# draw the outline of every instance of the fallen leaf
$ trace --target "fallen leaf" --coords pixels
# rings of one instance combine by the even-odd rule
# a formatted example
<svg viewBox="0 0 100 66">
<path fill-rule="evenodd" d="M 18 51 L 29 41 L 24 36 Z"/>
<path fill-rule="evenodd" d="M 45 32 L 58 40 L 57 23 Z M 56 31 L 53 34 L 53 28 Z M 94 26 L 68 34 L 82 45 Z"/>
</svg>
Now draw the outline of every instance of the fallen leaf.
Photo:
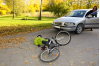
<svg viewBox="0 0 100 66">
<path fill-rule="evenodd" d="M 87 48 L 84 49 L 87 50 Z"/>
<path fill-rule="evenodd" d="M 89 62 L 88 60 L 87 62 Z"/>
<path fill-rule="evenodd" d="M 79 62 L 76 63 L 79 64 Z"/>
<path fill-rule="evenodd" d="M 79 58 L 81 57 L 80 55 Z"/>
<path fill-rule="evenodd" d="M 26 60 L 25 63 L 26 65 L 28 62 L 28 60 Z"/>
<path fill-rule="evenodd" d="M 0 65 L 5 65 L 3 63 Z"/>
<path fill-rule="evenodd" d="M 92 49 L 95 50 L 95 48 Z"/>
<path fill-rule="evenodd" d="M 98 55 L 98 53 L 95 54 Z"/>
<path fill-rule="evenodd" d="M 39 55 L 35 55 L 35 58 L 39 57 L 37 56 Z"/>
<path fill-rule="evenodd" d="M 70 65 L 73 66 L 73 64 Z"/>
<path fill-rule="evenodd" d="M 82 54 L 80 53 L 79 53 L 80 55 Z"/>
<path fill-rule="evenodd" d="M 53 63 L 48 63 L 51 64 Z"/>
<path fill-rule="evenodd" d="M 58 54 L 55 55 L 58 56 Z"/>
<path fill-rule="evenodd" d="M 89 63 L 92 64 L 92 62 Z"/>
<path fill-rule="evenodd" d="M 84 64 L 84 62 L 80 62 L 83 64 Z"/>
<path fill-rule="evenodd" d="M 31 57 L 33 58 L 33 54 Z"/>
<path fill-rule="evenodd" d="M 91 64 L 94 66 L 97 64 L 95 63 Z"/>
<path fill-rule="evenodd" d="M 25 54 L 25 57 L 27 57 L 27 54 Z"/>
<path fill-rule="evenodd" d="M 65 46 L 64 48 L 66 48 Z"/>
<path fill-rule="evenodd" d="M 78 51 L 76 49 L 73 50 Z"/>
<path fill-rule="evenodd" d="M 38 57 L 37 60 L 35 61 L 38 61 Z"/>
<path fill-rule="evenodd" d="M 39 66 L 39 62 L 38 65 Z"/>
</svg>

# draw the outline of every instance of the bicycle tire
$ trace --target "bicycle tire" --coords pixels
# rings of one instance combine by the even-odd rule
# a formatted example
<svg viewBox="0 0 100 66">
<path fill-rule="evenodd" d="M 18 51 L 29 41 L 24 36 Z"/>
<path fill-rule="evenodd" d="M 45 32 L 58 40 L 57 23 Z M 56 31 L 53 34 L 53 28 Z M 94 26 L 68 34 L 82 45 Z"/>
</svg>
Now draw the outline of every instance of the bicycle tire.
<svg viewBox="0 0 100 66">
<path fill-rule="evenodd" d="M 42 53 L 41 52 L 39 57 L 41 61 L 49 63 L 49 62 L 53 62 L 53 61 L 57 60 L 60 55 L 60 51 L 59 50 L 55 48 L 51 53 L 51 54 L 48 54 L 48 50 L 44 50 Z M 54 55 L 52 54 L 55 53 L 54 51 L 58 52 L 58 54 L 56 54 L 56 57 L 51 59 L 49 57 L 50 55 Z M 47 59 L 47 56 L 45 56 L 45 59 L 43 55 L 46 55 L 47 53 L 49 60 L 45 60 L 46 57 Z"/>
<path fill-rule="evenodd" d="M 65 31 L 60 31 L 56 34 L 55 38 L 56 40 L 54 41 L 60 45 L 60 46 L 64 46 L 70 43 L 71 39 L 71 36 L 69 32 Z M 59 37 L 59 41 L 58 39 Z"/>
</svg>

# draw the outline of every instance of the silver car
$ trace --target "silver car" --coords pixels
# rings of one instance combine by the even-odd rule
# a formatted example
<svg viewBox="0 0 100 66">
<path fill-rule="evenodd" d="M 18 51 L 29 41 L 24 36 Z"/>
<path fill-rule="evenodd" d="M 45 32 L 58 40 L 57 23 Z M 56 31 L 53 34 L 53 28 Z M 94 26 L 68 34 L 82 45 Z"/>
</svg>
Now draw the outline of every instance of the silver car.
<svg viewBox="0 0 100 66">
<path fill-rule="evenodd" d="M 88 14 L 91 9 L 77 9 L 79 10 L 74 10 L 63 17 L 58 18 L 54 20 L 52 24 L 54 28 L 59 29 L 61 29 L 69 31 L 74 31 L 78 34 L 79 34 L 86 28 L 92 28 L 90 29 L 95 28 L 99 28 L 99 10 L 98 10 L 95 12 L 88 15 L 87 16 L 87 12 Z"/>
</svg>

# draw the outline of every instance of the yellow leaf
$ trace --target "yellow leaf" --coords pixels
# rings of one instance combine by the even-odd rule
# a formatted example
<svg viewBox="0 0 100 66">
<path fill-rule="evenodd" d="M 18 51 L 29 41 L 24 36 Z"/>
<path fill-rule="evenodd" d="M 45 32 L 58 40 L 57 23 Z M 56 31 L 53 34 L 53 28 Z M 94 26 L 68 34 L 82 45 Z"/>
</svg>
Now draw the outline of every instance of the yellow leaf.
<svg viewBox="0 0 100 66">
<path fill-rule="evenodd" d="M 39 55 L 35 55 L 35 58 L 39 57 L 37 56 Z"/>
<path fill-rule="evenodd" d="M 82 54 L 80 53 L 79 53 L 80 55 Z"/>
<path fill-rule="evenodd" d="M 95 50 L 95 48 L 92 49 Z"/>
<path fill-rule="evenodd" d="M 48 63 L 51 64 L 53 63 Z"/>
<path fill-rule="evenodd" d="M 73 64 L 70 65 L 73 66 Z"/>
<path fill-rule="evenodd" d="M 84 62 L 80 62 L 83 63 L 84 65 Z"/>
<path fill-rule="evenodd" d="M 38 65 L 39 66 L 39 62 Z"/>
<path fill-rule="evenodd" d="M 38 57 L 37 60 L 38 62 Z"/>
<path fill-rule="evenodd" d="M 92 64 L 92 62 L 89 63 Z"/>
<path fill-rule="evenodd" d="M 87 48 L 84 49 L 87 50 Z"/>
<path fill-rule="evenodd" d="M 25 63 L 26 65 L 28 61 L 25 61 Z"/>
<path fill-rule="evenodd" d="M 88 60 L 87 62 L 89 62 Z"/>
<path fill-rule="evenodd" d="M 97 63 L 93 63 L 93 66 L 97 65 L 95 64 Z"/>
<path fill-rule="evenodd" d="M 0 65 L 5 65 L 3 63 Z"/>
<path fill-rule="evenodd" d="M 98 53 L 95 54 L 98 55 Z"/>
<path fill-rule="evenodd" d="M 33 54 L 31 57 L 33 58 Z"/>
</svg>

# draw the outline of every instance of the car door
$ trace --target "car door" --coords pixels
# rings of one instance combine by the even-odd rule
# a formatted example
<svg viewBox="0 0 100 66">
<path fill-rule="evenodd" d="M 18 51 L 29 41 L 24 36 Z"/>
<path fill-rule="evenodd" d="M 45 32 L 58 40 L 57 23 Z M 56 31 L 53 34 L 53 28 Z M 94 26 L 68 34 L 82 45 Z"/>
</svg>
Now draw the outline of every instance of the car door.
<svg viewBox="0 0 100 66">
<path fill-rule="evenodd" d="M 90 17 L 86 17 L 85 28 L 99 28 L 99 12 L 98 10 L 96 15 L 98 16 L 94 16 L 95 12 L 94 14 L 87 15 Z"/>
</svg>

